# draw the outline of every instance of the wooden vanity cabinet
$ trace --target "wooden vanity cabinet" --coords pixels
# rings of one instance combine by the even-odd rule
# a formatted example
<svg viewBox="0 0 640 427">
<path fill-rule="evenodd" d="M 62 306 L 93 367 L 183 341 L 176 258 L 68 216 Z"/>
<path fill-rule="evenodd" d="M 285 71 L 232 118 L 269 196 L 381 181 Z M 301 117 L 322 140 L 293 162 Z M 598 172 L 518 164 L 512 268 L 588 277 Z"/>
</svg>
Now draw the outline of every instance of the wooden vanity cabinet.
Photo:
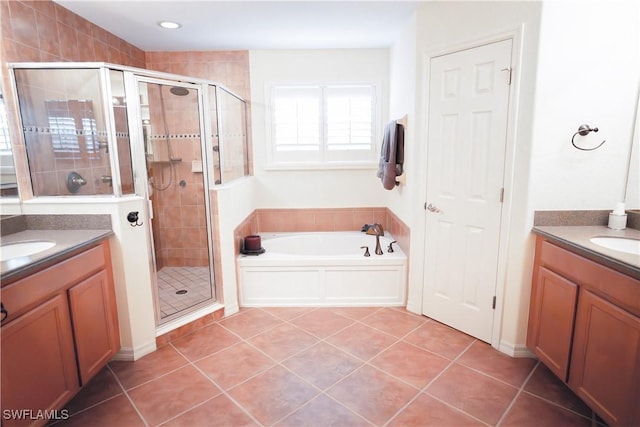
<svg viewBox="0 0 640 427">
<path fill-rule="evenodd" d="M 114 289 L 111 268 L 102 270 L 72 287 L 68 291 L 69 303 L 73 328 L 81 385 L 85 384 L 99 372 L 120 348 L 120 342 Z"/>
<path fill-rule="evenodd" d="M 108 240 L 101 243 L 54 265 L 3 287 L 1 291 L 2 304 L 8 313 L 0 331 L 1 347 L 1 398 L 3 410 L 18 410 L 31 409 L 35 415 L 39 410 L 51 411 L 62 408 L 119 350 L 120 342 Z M 46 425 L 47 419 L 20 421 L 3 417 L 2 426 L 25 425 Z"/>
<path fill-rule="evenodd" d="M 577 300 L 578 286 L 572 282 L 544 267 L 537 267 L 531 297 L 531 306 L 527 344 L 547 367 L 561 379 L 566 382 L 568 378 L 568 371 Z"/>
<path fill-rule="evenodd" d="M 569 381 L 570 388 L 605 420 L 612 425 L 640 426 L 640 317 L 635 316 L 587 290 L 581 290 L 578 308 Z"/>
<path fill-rule="evenodd" d="M 1 328 L 1 358 L 2 410 L 32 410 L 34 415 L 39 410 L 53 410 L 61 407 L 77 393 L 79 386 L 69 312 L 65 295 L 57 295 Z M 26 425 L 31 423 L 8 419 L 3 412 L 3 426 Z"/>
<path fill-rule="evenodd" d="M 527 344 L 539 359 L 610 425 L 640 425 L 640 281 L 583 257 L 538 236 L 536 244 L 536 252 L 530 305 Z"/>
</svg>

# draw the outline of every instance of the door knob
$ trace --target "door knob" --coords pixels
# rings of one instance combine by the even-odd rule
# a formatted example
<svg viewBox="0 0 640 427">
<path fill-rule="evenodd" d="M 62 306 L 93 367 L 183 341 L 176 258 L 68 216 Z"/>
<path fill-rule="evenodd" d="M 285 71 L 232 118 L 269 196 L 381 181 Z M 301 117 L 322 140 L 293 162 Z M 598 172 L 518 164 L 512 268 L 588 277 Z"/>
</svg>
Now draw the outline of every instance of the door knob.
<svg viewBox="0 0 640 427">
<path fill-rule="evenodd" d="M 427 210 L 431 211 L 429 212 L 440 213 L 444 213 L 441 209 L 430 203 L 429 203 L 427 207 Z"/>
</svg>

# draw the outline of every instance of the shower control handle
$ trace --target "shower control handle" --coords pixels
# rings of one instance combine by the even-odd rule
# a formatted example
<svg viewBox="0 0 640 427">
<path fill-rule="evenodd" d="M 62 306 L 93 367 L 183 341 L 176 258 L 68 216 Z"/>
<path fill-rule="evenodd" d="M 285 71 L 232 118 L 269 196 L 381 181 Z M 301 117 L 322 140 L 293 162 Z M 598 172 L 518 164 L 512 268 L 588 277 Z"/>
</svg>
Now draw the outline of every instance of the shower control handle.
<svg viewBox="0 0 640 427">
<path fill-rule="evenodd" d="M 362 246 L 359 248 L 364 249 L 365 249 L 364 256 L 366 257 L 370 257 L 370 254 L 368 246 Z"/>
<path fill-rule="evenodd" d="M 395 240 L 391 242 L 390 242 L 388 246 L 387 251 L 389 253 L 393 253 L 394 251 L 392 244 L 397 243 L 397 241 Z"/>
</svg>

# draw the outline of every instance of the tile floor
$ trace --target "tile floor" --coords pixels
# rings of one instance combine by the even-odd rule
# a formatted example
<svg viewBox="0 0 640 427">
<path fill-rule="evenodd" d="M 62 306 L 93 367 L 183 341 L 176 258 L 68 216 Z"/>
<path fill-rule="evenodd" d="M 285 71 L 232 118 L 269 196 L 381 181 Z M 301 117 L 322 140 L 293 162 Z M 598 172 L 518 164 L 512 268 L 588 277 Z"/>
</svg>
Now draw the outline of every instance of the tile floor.
<svg viewBox="0 0 640 427">
<path fill-rule="evenodd" d="M 212 288 L 210 284 L 209 267 L 164 267 L 157 274 L 159 295 L 161 314 L 163 318 L 170 316 L 180 311 L 212 298 Z M 185 293 L 175 293 L 184 290 L 188 291 Z"/>
<path fill-rule="evenodd" d="M 252 308 L 212 323 L 135 362 L 111 362 L 67 406 L 72 417 L 58 425 L 85 426 L 250 426 L 260 425 L 293 426 L 588 426 L 597 424 L 593 413 L 543 366 L 533 359 L 514 359 L 499 353 L 486 344 L 434 321 L 397 308 Z"/>
</svg>

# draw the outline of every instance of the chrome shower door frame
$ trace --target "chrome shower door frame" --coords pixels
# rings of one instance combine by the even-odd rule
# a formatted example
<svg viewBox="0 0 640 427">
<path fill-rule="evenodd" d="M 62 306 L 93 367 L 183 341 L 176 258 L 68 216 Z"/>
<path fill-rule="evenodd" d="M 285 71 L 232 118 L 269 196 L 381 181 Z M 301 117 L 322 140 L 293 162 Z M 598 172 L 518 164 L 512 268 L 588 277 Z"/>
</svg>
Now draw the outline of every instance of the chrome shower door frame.
<svg viewBox="0 0 640 427">
<path fill-rule="evenodd" d="M 152 289 L 154 297 L 154 308 L 156 316 L 156 322 L 158 326 L 176 319 L 184 315 L 211 305 L 217 302 L 214 262 L 213 227 L 210 193 L 211 179 L 209 171 L 212 163 L 212 154 L 211 145 L 208 141 L 211 127 L 206 112 L 206 85 L 196 82 L 188 82 L 181 76 L 176 76 L 174 81 L 168 73 L 145 73 L 125 72 L 125 89 L 132 114 L 129 115 L 129 128 L 136 142 L 132 144 L 132 160 L 134 167 L 134 180 L 136 194 L 147 199 L 146 211 L 144 215 L 145 220 L 149 222 L 149 229 L 147 234 L 148 244 L 153 258 L 149 260 L 152 273 Z M 150 222 L 153 217 L 153 210 L 148 183 L 147 162 L 144 144 L 141 97 L 139 83 L 156 84 L 193 89 L 197 91 L 200 134 L 200 143 L 202 154 L 202 163 L 203 185 L 208 258 L 209 278 L 212 297 L 167 317 L 162 318 L 158 286 L 157 268 L 153 230 Z"/>
</svg>

